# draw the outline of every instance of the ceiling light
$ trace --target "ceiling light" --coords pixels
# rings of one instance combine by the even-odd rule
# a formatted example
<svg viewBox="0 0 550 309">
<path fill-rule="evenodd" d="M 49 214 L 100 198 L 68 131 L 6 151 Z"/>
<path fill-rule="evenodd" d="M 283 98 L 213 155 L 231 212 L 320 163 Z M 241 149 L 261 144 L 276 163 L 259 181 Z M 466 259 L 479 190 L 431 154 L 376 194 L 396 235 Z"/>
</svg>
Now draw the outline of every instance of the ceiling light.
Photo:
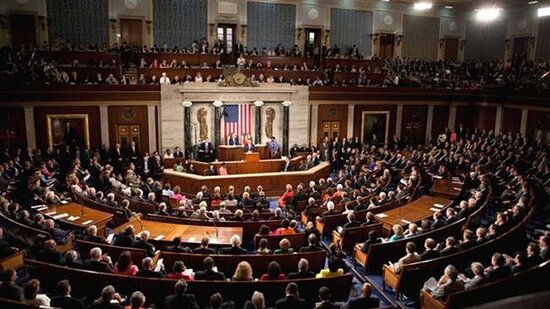
<svg viewBox="0 0 550 309">
<path fill-rule="evenodd" d="M 491 21 L 497 19 L 500 15 L 502 9 L 500 8 L 484 8 L 486 9 L 481 9 L 477 10 L 476 17 L 478 21 L 486 22 Z"/>
<path fill-rule="evenodd" d="M 418 2 L 414 3 L 414 9 L 420 11 L 427 10 L 431 9 L 433 5 L 432 4 L 431 2 L 421 1 L 422 2 Z"/>
<path fill-rule="evenodd" d="M 536 4 L 539 2 L 537 1 L 529 1 L 528 4 L 531 5 Z"/>
<path fill-rule="evenodd" d="M 538 9 L 538 17 L 550 16 L 550 5 L 549 7 L 545 7 L 541 8 Z"/>
<path fill-rule="evenodd" d="M 448 9 L 453 9 L 453 6 L 449 5 L 446 5 L 445 8 Z"/>
</svg>

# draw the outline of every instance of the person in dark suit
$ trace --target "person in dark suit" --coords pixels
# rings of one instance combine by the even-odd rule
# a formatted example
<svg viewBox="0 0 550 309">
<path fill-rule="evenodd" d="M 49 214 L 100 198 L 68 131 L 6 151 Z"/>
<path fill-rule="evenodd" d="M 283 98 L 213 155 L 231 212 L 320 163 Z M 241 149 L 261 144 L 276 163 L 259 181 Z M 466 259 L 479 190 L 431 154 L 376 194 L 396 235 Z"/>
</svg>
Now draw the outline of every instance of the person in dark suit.
<svg viewBox="0 0 550 309">
<path fill-rule="evenodd" d="M 107 242 L 105 238 L 100 236 L 97 236 L 97 226 L 93 225 L 90 225 L 86 230 L 86 235 L 84 236 L 84 240 L 90 242 L 92 242 L 102 244 L 107 244 Z"/>
<path fill-rule="evenodd" d="M 379 236 L 377 232 L 375 230 L 371 230 L 370 232 L 369 230 L 368 239 L 364 242 L 362 243 L 361 247 L 361 251 L 365 253 L 369 253 L 368 252 L 370 245 L 380 243 L 382 242 L 382 240 Z"/>
<path fill-rule="evenodd" d="M 247 250 L 242 248 L 241 245 L 241 239 L 238 235 L 234 235 L 230 238 L 230 242 L 233 246 L 219 249 L 218 253 L 221 254 L 228 254 L 232 255 L 247 254 Z"/>
<path fill-rule="evenodd" d="M 117 234 L 116 234 L 113 245 L 115 246 L 126 247 L 131 247 L 135 239 L 134 232 L 135 234 L 135 230 L 132 225 L 128 225 L 124 231 Z"/>
<path fill-rule="evenodd" d="M 362 296 L 350 299 L 344 306 L 344 308 L 349 309 L 362 309 L 375 308 L 379 307 L 380 303 L 379 299 L 371 296 L 372 290 L 373 289 L 372 285 L 368 283 L 364 283 L 361 288 L 361 295 Z"/>
<path fill-rule="evenodd" d="M 23 289 L 17 285 L 17 273 L 15 269 L 9 268 L 3 272 L 1 280 L 2 284 L 0 286 L 0 298 L 9 299 L 9 300 L 18 301 L 18 302 L 23 300 Z"/>
<path fill-rule="evenodd" d="M 298 286 L 295 282 L 292 282 L 287 285 L 285 290 L 286 296 L 283 298 L 276 301 L 275 306 L 276 309 L 304 309 L 308 307 L 304 299 L 299 298 Z"/>
<path fill-rule="evenodd" d="M 55 241 L 55 240 L 52 239 L 45 241 L 43 249 L 39 250 L 35 256 L 37 260 L 44 262 L 53 264 L 62 265 L 64 264 L 64 259 L 61 253 L 59 253 L 56 249 L 57 245 Z"/>
<path fill-rule="evenodd" d="M 433 221 L 430 227 L 430 230 L 434 230 L 444 226 L 445 224 L 445 222 L 443 220 L 443 214 L 439 211 L 433 214 Z"/>
<path fill-rule="evenodd" d="M 92 309 L 121 309 L 121 303 L 123 302 L 123 298 L 117 293 L 115 289 L 112 285 L 108 285 L 103 288 L 101 293 L 101 297 L 100 297 L 94 301 L 91 306 Z"/>
<path fill-rule="evenodd" d="M 122 169 L 123 157 L 123 155 L 120 144 L 117 143 L 111 152 L 111 159 L 115 172 L 119 173 Z"/>
<path fill-rule="evenodd" d="M 445 243 L 445 247 L 441 250 L 439 251 L 442 257 L 443 256 L 453 254 L 457 252 L 458 252 L 458 248 L 456 246 L 456 240 L 454 237 L 450 236 L 451 237 L 447 237 Z"/>
<path fill-rule="evenodd" d="M 440 257 L 440 253 L 439 252 L 435 250 L 436 244 L 436 242 L 431 238 L 427 238 L 424 243 L 425 251 L 420 255 L 422 261 L 428 260 Z"/>
<path fill-rule="evenodd" d="M 176 238 L 175 236 L 172 242 L 172 246 L 168 248 L 167 249 L 172 252 L 181 253 L 190 253 L 192 252 L 190 248 L 182 245 L 181 237 L 177 236 Z"/>
<path fill-rule="evenodd" d="M 141 157 L 139 150 L 136 145 L 134 141 L 132 141 L 126 152 L 126 158 L 135 165 L 137 165 L 140 157 Z"/>
<path fill-rule="evenodd" d="M 281 170 L 282 172 L 286 172 L 293 171 L 294 169 L 294 168 L 290 163 L 290 159 L 287 157 L 284 158 L 285 163 L 282 169 Z"/>
<path fill-rule="evenodd" d="M 228 141 L 228 145 L 234 146 L 239 145 L 239 140 L 235 133 L 232 133 L 229 138 Z"/>
<path fill-rule="evenodd" d="M 103 255 L 101 248 L 95 247 L 90 250 L 90 258 L 84 261 L 83 266 L 84 269 L 93 271 L 111 273 L 113 269 L 111 258 L 107 254 Z"/>
<path fill-rule="evenodd" d="M 245 153 L 250 152 L 254 152 L 255 150 L 255 146 L 250 140 L 248 143 L 244 144 L 244 145 L 243 149 Z"/>
<path fill-rule="evenodd" d="M 50 234 L 55 241 L 59 244 L 65 244 L 68 242 L 69 238 L 73 235 L 71 231 L 63 230 L 55 226 L 55 222 L 51 219 L 46 219 L 48 220 L 44 220 L 44 230 L 50 233 Z"/>
<path fill-rule="evenodd" d="M 217 173 L 214 167 L 214 165 L 210 164 L 208 169 L 205 170 L 204 173 L 205 176 L 213 176 L 217 175 Z"/>
<path fill-rule="evenodd" d="M 302 279 L 315 278 L 315 273 L 311 271 L 309 271 L 309 263 L 307 259 L 303 258 L 301 258 L 298 264 L 298 272 L 293 272 L 288 274 L 288 279 L 294 280 L 295 279 Z"/>
<path fill-rule="evenodd" d="M 499 253 L 496 253 L 492 256 L 491 263 L 493 265 L 485 270 L 485 275 L 489 281 L 494 281 L 499 280 L 511 275 L 511 270 L 510 266 L 505 264 L 505 259 L 503 255 Z"/>
<path fill-rule="evenodd" d="M 308 246 L 301 247 L 299 251 L 300 253 L 307 252 L 313 252 L 320 251 L 324 250 L 319 246 L 318 247 L 317 237 L 316 235 L 312 233 L 313 234 L 309 234 L 308 239 Z"/>
<path fill-rule="evenodd" d="M 149 236 L 150 236 L 150 232 L 146 230 L 143 230 L 140 234 L 138 239 L 133 242 L 132 245 L 133 248 L 145 249 L 148 257 L 152 257 L 155 256 L 155 249 L 153 245 L 148 242 Z"/>
<path fill-rule="evenodd" d="M 199 158 L 201 158 L 201 161 L 209 162 L 212 161 L 214 153 L 214 148 L 212 144 L 213 143 L 210 143 L 208 139 L 205 139 L 199 146 Z"/>
<path fill-rule="evenodd" d="M 210 255 L 211 254 L 215 254 L 215 250 L 211 248 L 207 247 L 209 246 L 209 238 L 205 236 L 201 240 L 201 245 L 193 250 L 193 253 L 198 254 L 206 254 Z"/>
<path fill-rule="evenodd" d="M 84 309 L 85 305 L 83 304 L 82 300 L 75 298 L 71 297 L 71 286 L 68 280 L 62 280 L 58 282 L 57 287 L 59 295 L 51 298 L 50 305 L 53 307 L 57 307 L 67 309 Z"/>
<path fill-rule="evenodd" d="M 205 269 L 202 271 L 197 271 L 195 274 L 194 279 L 197 280 L 218 280 L 222 281 L 225 280 L 225 274 L 222 272 L 217 272 L 213 270 L 214 266 L 214 261 L 211 257 L 207 256 L 203 261 L 203 264 Z"/>
<path fill-rule="evenodd" d="M 319 289 L 318 295 L 321 302 L 316 307 L 316 309 L 339 309 L 340 305 L 333 303 L 330 301 L 331 295 L 329 288 L 324 286 Z"/>
<path fill-rule="evenodd" d="M 173 154 L 174 158 L 182 158 L 184 157 L 184 153 L 181 151 L 179 147 L 176 147 L 174 152 Z"/>
<path fill-rule="evenodd" d="M 147 257 L 142 260 L 142 269 L 137 272 L 136 276 L 140 277 L 157 278 L 162 278 L 166 276 L 166 274 L 163 266 L 161 266 L 161 270 L 159 271 L 154 271 L 153 268 L 153 260 L 149 257 Z"/>
<path fill-rule="evenodd" d="M 194 294 L 186 294 L 187 286 L 187 282 L 182 279 L 176 282 L 174 289 L 175 293 L 166 297 L 164 303 L 164 308 L 169 309 L 189 308 L 190 309 L 199 309 L 199 306 L 197 302 Z"/>
</svg>

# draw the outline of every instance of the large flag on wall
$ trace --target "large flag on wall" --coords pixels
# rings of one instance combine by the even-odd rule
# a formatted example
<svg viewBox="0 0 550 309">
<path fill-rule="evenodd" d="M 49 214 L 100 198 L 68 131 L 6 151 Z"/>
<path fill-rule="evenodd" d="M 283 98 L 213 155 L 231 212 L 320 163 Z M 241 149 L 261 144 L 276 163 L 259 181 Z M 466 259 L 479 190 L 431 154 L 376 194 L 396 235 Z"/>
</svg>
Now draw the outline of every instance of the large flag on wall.
<svg viewBox="0 0 550 309">
<path fill-rule="evenodd" d="M 227 145 L 230 133 L 235 133 L 239 139 L 242 144 L 241 137 L 244 134 L 252 134 L 252 104 L 231 104 L 229 105 L 224 105 L 224 130 L 225 142 Z"/>
</svg>

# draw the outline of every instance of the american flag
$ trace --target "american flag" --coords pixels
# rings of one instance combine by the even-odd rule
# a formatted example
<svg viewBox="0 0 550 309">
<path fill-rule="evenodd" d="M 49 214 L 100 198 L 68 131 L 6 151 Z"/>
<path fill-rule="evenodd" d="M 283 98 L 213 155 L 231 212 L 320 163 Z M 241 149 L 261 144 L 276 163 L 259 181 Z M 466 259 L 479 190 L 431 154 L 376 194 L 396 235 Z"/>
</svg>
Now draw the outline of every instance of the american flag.
<svg viewBox="0 0 550 309">
<path fill-rule="evenodd" d="M 247 134 L 251 134 L 252 126 L 252 104 L 234 104 L 230 105 L 224 105 L 224 127 L 225 141 L 227 145 L 231 133 L 235 133 L 238 138 L 239 136 L 239 142 L 243 143 L 241 136 L 246 133 Z"/>
</svg>

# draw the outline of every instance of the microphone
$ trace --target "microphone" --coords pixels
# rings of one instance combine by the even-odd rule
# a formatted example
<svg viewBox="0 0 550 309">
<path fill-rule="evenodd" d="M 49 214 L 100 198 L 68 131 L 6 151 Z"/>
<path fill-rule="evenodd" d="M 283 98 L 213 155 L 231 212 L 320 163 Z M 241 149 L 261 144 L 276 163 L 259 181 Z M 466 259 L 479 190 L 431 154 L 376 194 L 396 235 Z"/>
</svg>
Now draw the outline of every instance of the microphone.
<svg viewBox="0 0 550 309">
<path fill-rule="evenodd" d="M 216 238 L 218 238 L 219 235 L 217 226 L 215 220 L 212 221 L 215 229 Z"/>
<path fill-rule="evenodd" d="M 140 226 L 140 231 L 143 231 L 144 229 L 143 225 L 140 219 L 141 215 L 140 213 L 137 217 L 136 215 L 136 219 Z"/>
</svg>

